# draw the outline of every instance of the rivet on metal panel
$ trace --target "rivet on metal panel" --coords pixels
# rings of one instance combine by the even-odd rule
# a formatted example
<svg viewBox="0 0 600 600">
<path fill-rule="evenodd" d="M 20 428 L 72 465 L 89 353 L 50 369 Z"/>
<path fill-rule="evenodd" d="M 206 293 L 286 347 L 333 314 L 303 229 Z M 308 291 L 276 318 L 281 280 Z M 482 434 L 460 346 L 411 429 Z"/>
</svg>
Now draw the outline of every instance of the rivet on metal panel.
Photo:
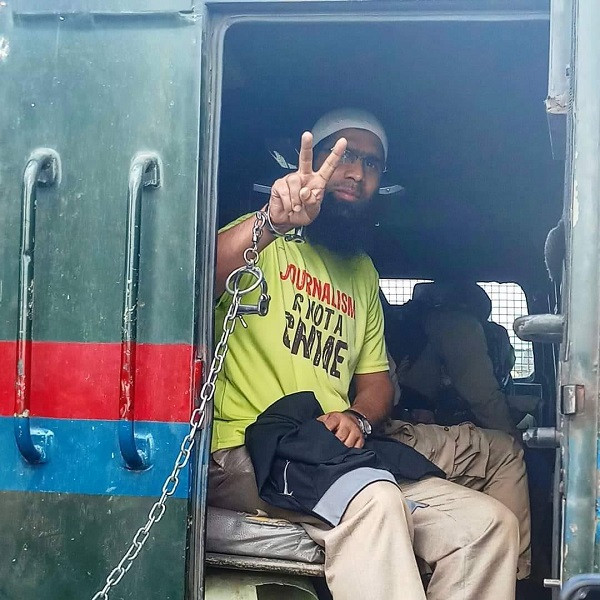
<svg viewBox="0 0 600 600">
<path fill-rule="evenodd" d="M 142 183 L 144 187 L 159 187 L 161 184 L 161 170 L 159 165 L 158 158 L 150 161 L 148 165 L 146 166 L 142 176 Z M 150 157 L 154 159 L 154 156 Z"/>
<path fill-rule="evenodd" d="M 38 175 L 37 183 L 39 186 L 46 187 L 60 184 L 61 176 L 61 165 L 60 160 L 57 154 L 53 153 L 48 155 L 43 161 Z"/>
</svg>

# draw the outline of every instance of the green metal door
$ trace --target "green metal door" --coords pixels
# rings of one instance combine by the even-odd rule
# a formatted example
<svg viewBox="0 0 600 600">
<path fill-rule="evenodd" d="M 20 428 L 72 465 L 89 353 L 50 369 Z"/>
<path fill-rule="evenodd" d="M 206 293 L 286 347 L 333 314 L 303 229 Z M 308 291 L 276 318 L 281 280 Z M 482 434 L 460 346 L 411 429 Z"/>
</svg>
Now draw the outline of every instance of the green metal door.
<svg viewBox="0 0 600 600">
<path fill-rule="evenodd" d="M 558 525 L 556 585 L 564 584 L 579 573 L 600 573 L 600 492 L 599 483 L 600 456 L 599 399 L 600 387 L 598 366 L 600 359 L 600 222 L 599 217 L 600 173 L 600 13 L 595 0 L 555 0 L 553 4 L 553 45 L 557 50 L 555 89 L 564 91 L 556 96 L 566 98 L 567 117 L 565 224 L 567 249 L 562 291 L 565 324 L 559 369 L 560 392 L 558 422 L 561 435 L 558 500 L 561 511 L 561 521 Z M 560 74 L 566 74 L 565 82 L 560 82 Z"/>
<path fill-rule="evenodd" d="M 202 17 L 193 11 L 190 0 L 110 1 L 62 0 L 50 3 L 11 0 L 0 3 L 0 548 L 0 598 L 12 600 L 40 597 L 47 599 L 91 598 L 128 546 L 162 488 L 185 433 L 199 373 L 194 346 L 196 262 L 202 262 L 196 247 L 196 231 L 203 207 L 198 204 L 199 97 Z M 149 543 L 111 598 L 184 598 L 189 475 L 187 471 L 163 519 L 152 531 Z"/>
</svg>

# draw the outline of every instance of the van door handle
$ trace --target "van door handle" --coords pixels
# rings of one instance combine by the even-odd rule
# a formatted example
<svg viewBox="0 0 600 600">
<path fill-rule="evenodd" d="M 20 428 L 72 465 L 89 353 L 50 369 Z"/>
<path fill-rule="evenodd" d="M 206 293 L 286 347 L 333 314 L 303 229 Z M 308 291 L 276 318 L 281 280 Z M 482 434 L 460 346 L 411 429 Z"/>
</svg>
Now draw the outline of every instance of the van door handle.
<svg viewBox="0 0 600 600">
<path fill-rule="evenodd" d="M 127 468 L 134 470 L 143 470 L 149 468 L 152 442 L 151 435 L 144 436 L 135 432 L 135 389 L 136 367 L 137 323 L 139 280 L 141 215 L 143 190 L 147 187 L 159 187 L 161 183 L 161 173 L 159 156 L 154 153 L 143 152 L 135 155 L 131 163 L 129 173 L 126 240 L 122 321 L 121 358 L 120 369 L 119 424 L 118 439 L 121 453 Z"/>
<path fill-rule="evenodd" d="M 565 319 L 564 315 L 556 314 L 536 314 L 522 316 L 515 319 L 513 327 L 515 333 L 519 339 L 524 341 L 544 343 L 554 343 L 558 344 L 562 342 L 565 325 Z"/>
<path fill-rule="evenodd" d="M 25 167 L 23 176 L 20 233 L 18 290 L 18 317 L 14 421 L 14 433 L 17 446 L 21 455 L 28 463 L 35 464 L 46 462 L 48 455 L 48 448 L 53 435 L 52 431 L 40 428 L 32 428 L 29 419 L 30 409 L 31 355 L 34 293 L 34 260 L 36 199 L 38 185 L 47 187 L 60 184 L 61 174 L 61 164 L 59 155 L 55 150 L 47 148 L 38 148 L 31 153 Z"/>
</svg>

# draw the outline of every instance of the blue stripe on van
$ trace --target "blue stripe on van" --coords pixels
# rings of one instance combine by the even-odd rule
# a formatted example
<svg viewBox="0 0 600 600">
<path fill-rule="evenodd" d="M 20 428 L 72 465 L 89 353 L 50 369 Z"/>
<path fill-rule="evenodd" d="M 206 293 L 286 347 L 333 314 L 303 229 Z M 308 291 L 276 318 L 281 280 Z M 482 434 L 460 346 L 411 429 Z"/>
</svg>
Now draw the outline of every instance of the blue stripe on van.
<svg viewBox="0 0 600 600">
<path fill-rule="evenodd" d="M 128 470 L 125 466 L 119 450 L 118 439 L 119 421 L 73 420 L 38 418 L 31 418 L 32 430 L 50 430 L 47 462 L 35 465 L 28 464 L 21 456 L 15 442 L 13 417 L 0 417 L 0 491 L 56 492 L 99 495 L 160 496 L 165 478 L 170 474 L 182 440 L 190 428 L 188 423 L 136 422 L 136 433 L 151 436 L 151 468 L 141 472 Z M 188 466 L 183 470 L 175 497 L 184 498 L 188 495 Z"/>
</svg>

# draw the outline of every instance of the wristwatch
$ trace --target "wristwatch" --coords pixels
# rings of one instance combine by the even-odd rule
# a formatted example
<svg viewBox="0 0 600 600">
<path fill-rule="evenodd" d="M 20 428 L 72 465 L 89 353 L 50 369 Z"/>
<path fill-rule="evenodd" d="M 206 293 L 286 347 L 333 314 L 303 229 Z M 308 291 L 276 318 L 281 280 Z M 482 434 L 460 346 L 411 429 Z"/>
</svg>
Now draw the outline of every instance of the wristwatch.
<svg viewBox="0 0 600 600">
<path fill-rule="evenodd" d="M 361 432 L 365 438 L 372 434 L 372 428 L 371 424 L 367 418 L 359 412 L 353 409 L 348 409 L 343 412 L 352 414 L 356 418 L 359 428 Z"/>
</svg>

